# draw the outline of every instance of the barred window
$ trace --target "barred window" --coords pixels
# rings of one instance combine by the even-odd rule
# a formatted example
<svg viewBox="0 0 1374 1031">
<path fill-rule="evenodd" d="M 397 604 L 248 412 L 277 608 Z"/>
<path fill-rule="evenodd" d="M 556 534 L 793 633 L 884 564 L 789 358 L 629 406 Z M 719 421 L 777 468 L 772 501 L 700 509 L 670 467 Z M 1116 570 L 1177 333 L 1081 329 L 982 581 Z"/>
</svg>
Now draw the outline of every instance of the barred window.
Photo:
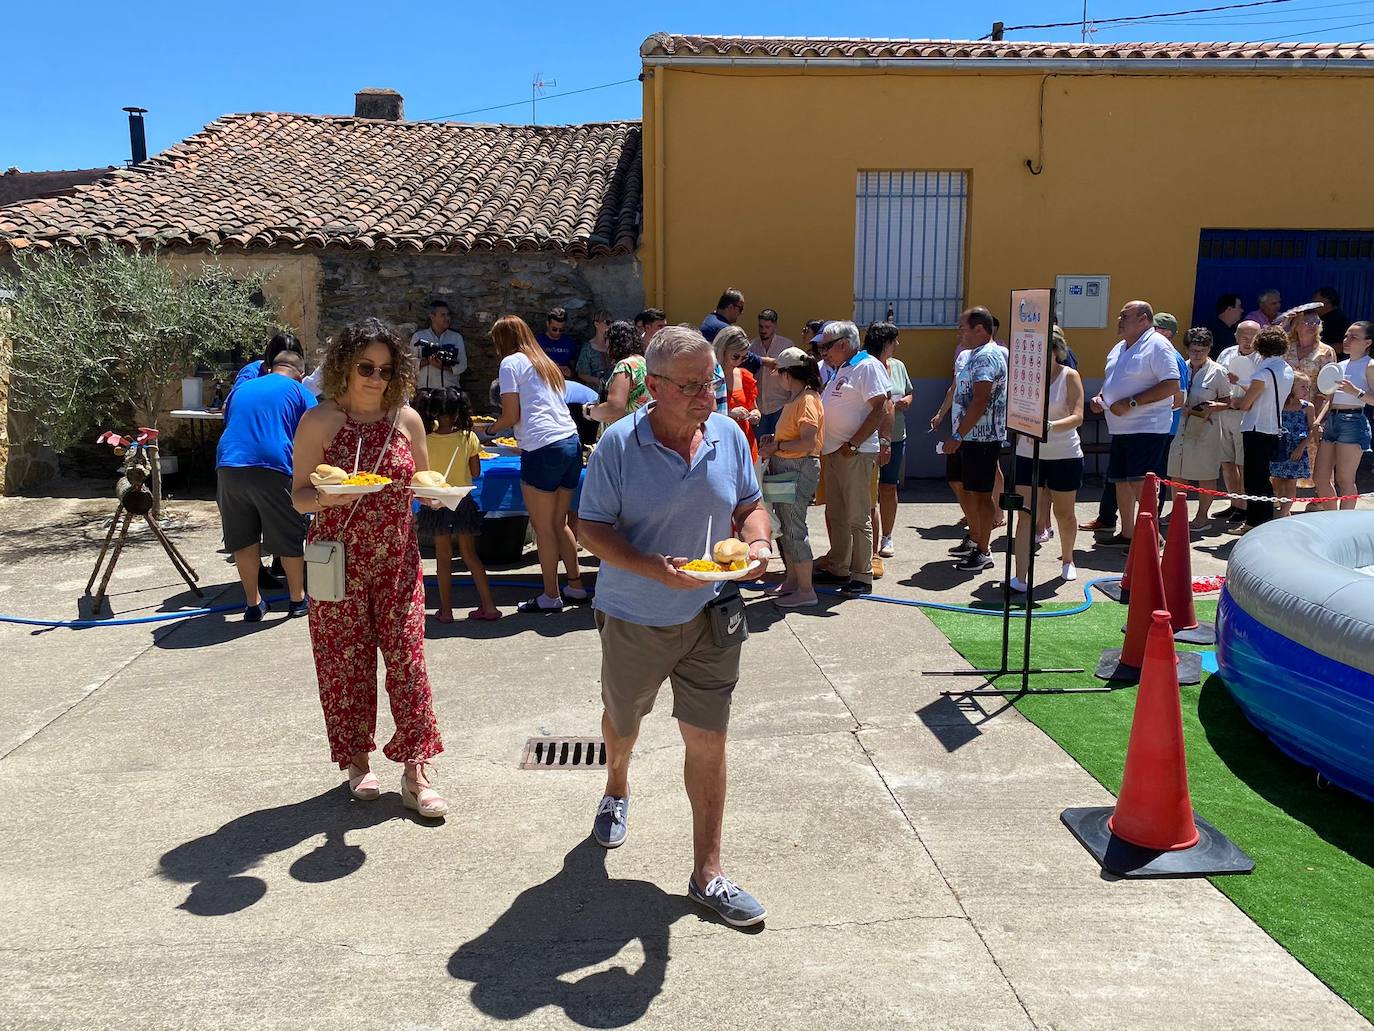
<svg viewBox="0 0 1374 1031">
<path fill-rule="evenodd" d="M 861 325 L 885 318 L 890 308 L 898 325 L 910 327 L 955 327 L 964 294 L 964 255 L 967 203 L 967 174 L 962 172 L 899 171 L 895 172 L 859 172 L 857 186 L 855 266 L 855 321 Z"/>
</svg>

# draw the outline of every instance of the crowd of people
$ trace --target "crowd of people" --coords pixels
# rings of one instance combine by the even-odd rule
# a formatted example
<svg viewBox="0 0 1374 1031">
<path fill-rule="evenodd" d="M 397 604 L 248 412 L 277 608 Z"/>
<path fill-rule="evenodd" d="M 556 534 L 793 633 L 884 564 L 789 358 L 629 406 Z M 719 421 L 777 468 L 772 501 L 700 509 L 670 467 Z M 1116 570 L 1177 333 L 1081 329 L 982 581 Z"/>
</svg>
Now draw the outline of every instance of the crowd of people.
<svg viewBox="0 0 1374 1031">
<path fill-rule="evenodd" d="M 543 588 L 517 611 L 543 616 L 591 602 L 603 653 L 601 684 L 608 778 L 593 819 L 592 835 L 607 849 L 627 841 L 631 747 L 665 680 L 686 748 L 685 781 L 693 816 L 693 862 L 687 894 L 738 927 L 762 921 L 765 907 L 722 872 L 720 849 L 726 780 L 723 750 L 746 625 L 734 585 L 698 579 L 683 568 L 713 542 L 729 544 L 758 579 L 779 551 L 784 575 L 767 589 L 782 610 L 816 606 L 816 585 L 833 584 L 842 596 L 867 595 L 889 556 L 914 385 L 897 352 L 900 332 L 892 322 L 807 321 L 798 346 L 779 332 L 777 311 L 760 311 L 757 336 L 744 331 L 744 294 L 728 288 L 699 326 L 668 326 L 663 311 L 648 308 L 629 322 L 597 310 L 594 336 L 580 345 L 566 332 L 567 311 L 554 307 L 538 335 L 520 316 L 502 316 L 490 330 L 499 365 L 492 421 L 479 424 L 458 379 L 469 356 L 441 301 L 431 308 L 431 325 L 408 341 L 380 319 L 365 319 L 337 333 L 309 378 L 300 341 L 282 333 L 241 373 L 228 399 L 218 461 L 223 533 L 244 584 L 246 621 L 259 622 L 268 608 L 258 588 L 263 548 L 280 557 L 289 588 L 288 616 L 307 616 L 330 752 L 357 800 L 375 800 L 376 660 L 381 652 L 395 729 L 382 754 L 402 765 L 401 800 L 424 819 L 445 816 L 450 806 L 433 782 L 431 759 L 443 750 L 424 658 L 426 599 L 419 541 L 433 542 L 438 578 L 437 622 L 453 621 L 451 574 L 455 549 L 471 573 L 478 600 L 472 621 L 502 617 L 476 549 L 484 518 L 471 493 L 453 509 L 415 500 L 408 487 L 417 471 L 442 470 L 446 482 L 467 487 L 480 475 L 483 441 L 513 433 L 519 444 L 521 490 L 536 542 Z M 1370 322 L 1344 322 L 1339 353 L 1320 337 L 1339 300 L 1328 290 L 1328 307 L 1279 312 L 1273 291 L 1260 296 L 1259 319 L 1239 318 L 1239 297 L 1218 300 L 1216 324 L 1179 333 L 1178 321 L 1141 300 L 1123 305 L 1100 391 L 1089 397 L 1063 331 L 1053 329 L 1047 431 L 1035 464 L 1029 437 L 1012 445 L 1011 483 L 1027 504 L 1037 475 L 1041 508 L 1016 522 L 1013 589 L 1024 590 L 1031 549 L 1058 536 L 1061 578 L 1072 581 L 1077 530 L 1123 527 L 1108 543 L 1129 544 L 1143 481 L 1152 472 L 1209 488 L 1219 482 L 1248 494 L 1219 515 L 1238 533 L 1276 516 L 1271 497 L 1288 498 L 1309 479 L 1319 496 L 1352 492 L 1360 456 L 1369 448 Z M 967 532 L 952 554 L 958 569 L 978 575 L 992 566 L 1007 439 L 1008 353 L 992 311 L 977 305 L 960 314 L 950 388 L 928 425 L 933 432 L 950 419 L 940 447 Z M 1099 518 L 1079 526 L 1074 511 L 1086 461 L 1080 430 L 1088 411 L 1101 413 L 1111 437 Z M 360 497 L 320 491 L 310 477 L 320 464 L 373 472 L 391 486 Z M 310 563 L 339 561 L 337 597 L 310 591 Z M 828 549 L 817 556 L 807 512 L 823 504 Z M 582 550 L 599 560 L 596 588 L 583 578 Z M 1331 391 L 1313 391 L 1331 363 L 1339 363 Z M 1212 517 L 1204 500 L 1194 516 L 1200 526 Z"/>
</svg>

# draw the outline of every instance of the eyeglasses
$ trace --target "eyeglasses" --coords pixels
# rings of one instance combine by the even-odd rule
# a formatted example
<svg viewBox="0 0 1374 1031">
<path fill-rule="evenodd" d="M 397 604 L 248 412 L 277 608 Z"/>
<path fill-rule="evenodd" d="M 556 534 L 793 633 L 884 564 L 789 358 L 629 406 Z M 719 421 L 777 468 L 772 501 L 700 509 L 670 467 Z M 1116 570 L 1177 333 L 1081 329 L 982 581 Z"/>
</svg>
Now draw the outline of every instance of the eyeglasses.
<svg viewBox="0 0 1374 1031">
<path fill-rule="evenodd" d="M 819 351 L 824 352 L 830 349 L 834 345 L 835 341 L 833 340 L 828 341 L 823 340 L 819 341 L 815 341 L 815 345 Z"/>
<path fill-rule="evenodd" d="M 725 383 L 722 377 L 713 377 L 709 382 L 682 383 L 660 374 L 651 372 L 649 374 L 674 385 L 683 396 L 690 398 L 696 397 L 706 391 L 711 391 L 713 395 L 717 389 Z"/>
<path fill-rule="evenodd" d="M 392 380 L 395 374 L 393 366 L 385 366 L 379 367 L 369 361 L 360 361 L 354 366 L 357 373 L 364 379 L 371 379 L 378 376 L 384 383 Z"/>
</svg>

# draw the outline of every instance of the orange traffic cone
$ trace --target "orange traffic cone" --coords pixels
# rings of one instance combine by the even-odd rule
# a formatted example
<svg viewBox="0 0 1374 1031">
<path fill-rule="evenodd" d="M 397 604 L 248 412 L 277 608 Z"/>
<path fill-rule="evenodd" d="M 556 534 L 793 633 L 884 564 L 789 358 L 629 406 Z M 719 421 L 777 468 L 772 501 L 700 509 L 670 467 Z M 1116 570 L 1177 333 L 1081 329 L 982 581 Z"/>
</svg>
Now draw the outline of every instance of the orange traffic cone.
<svg viewBox="0 0 1374 1031">
<path fill-rule="evenodd" d="M 1163 555 L 1162 571 L 1165 602 L 1170 614 L 1172 627 L 1174 632 L 1199 628 L 1192 589 L 1190 528 L 1187 503 L 1182 491 L 1175 490 L 1174 502 Z"/>
<path fill-rule="evenodd" d="M 1157 525 L 1153 514 L 1142 505 L 1136 520 L 1133 551 L 1135 558 L 1133 578 L 1134 585 L 1129 602 L 1125 641 L 1120 656 L 1121 665 L 1138 668 L 1143 666 L 1152 613 L 1165 605 L 1164 590 L 1159 558 L 1155 545 L 1157 541 Z"/>
<path fill-rule="evenodd" d="M 1121 791 L 1108 828 L 1116 837 L 1140 847 L 1158 851 L 1172 851 L 1191 848 L 1200 839 L 1189 794 L 1175 651 L 1168 610 L 1153 611 L 1127 754 Z"/>
<path fill-rule="evenodd" d="M 1137 513 L 1137 521 L 1141 511 L 1147 511 L 1154 517 L 1158 526 L 1158 477 L 1153 473 L 1147 473 Z M 1120 582 L 1120 601 L 1128 604 L 1134 565 L 1134 557 L 1137 544 L 1142 539 L 1137 532 L 1132 538 L 1131 546 L 1128 550 L 1124 570 Z"/>
</svg>

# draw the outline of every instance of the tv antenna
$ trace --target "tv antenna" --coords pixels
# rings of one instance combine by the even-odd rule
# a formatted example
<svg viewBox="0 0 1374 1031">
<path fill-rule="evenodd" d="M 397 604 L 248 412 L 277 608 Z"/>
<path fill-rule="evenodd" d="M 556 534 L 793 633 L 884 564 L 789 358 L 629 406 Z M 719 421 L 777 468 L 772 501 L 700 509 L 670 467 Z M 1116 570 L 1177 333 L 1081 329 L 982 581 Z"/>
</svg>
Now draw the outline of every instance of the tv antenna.
<svg viewBox="0 0 1374 1031">
<path fill-rule="evenodd" d="M 556 80 L 545 80 L 540 72 L 536 72 L 531 85 L 531 124 L 537 125 L 536 100 L 543 94 L 547 87 L 557 86 Z"/>
</svg>

